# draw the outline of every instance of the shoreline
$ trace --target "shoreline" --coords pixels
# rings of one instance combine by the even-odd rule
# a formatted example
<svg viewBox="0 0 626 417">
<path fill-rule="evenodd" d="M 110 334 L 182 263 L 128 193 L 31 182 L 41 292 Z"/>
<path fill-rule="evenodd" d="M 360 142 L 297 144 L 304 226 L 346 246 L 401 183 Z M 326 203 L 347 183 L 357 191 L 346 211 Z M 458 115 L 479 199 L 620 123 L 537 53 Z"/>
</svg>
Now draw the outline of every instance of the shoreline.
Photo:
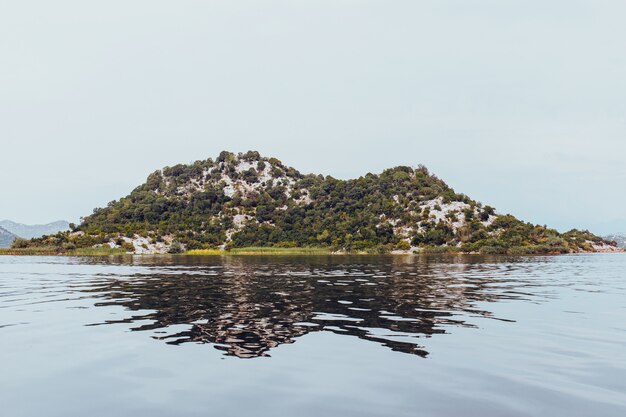
<svg viewBox="0 0 626 417">
<path fill-rule="evenodd" d="M 548 256 L 580 254 L 625 253 L 626 248 L 616 248 L 609 250 L 600 250 L 571 252 L 523 253 L 484 253 L 477 251 L 461 251 L 450 249 L 429 248 L 417 251 L 402 251 L 396 250 L 387 252 L 365 251 L 335 251 L 324 248 L 286 248 L 264 247 L 250 247 L 248 248 L 235 248 L 228 251 L 219 249 L 197 250 L 192 250 L 179 253 L 135 253 L 114 249 L 88 248 L 62 252 L 56 251 L 49 248 L 34 248 L 22 249 L 0 248 L 0 256 L 47 256 L 70 257 L 99 257 L 122 256 L 161 256 L 178 257 L 182 256 L 193 257 L 207 257 L 226 256 L 230 257 L 245 256 L 369 256 L 411 256 L 434 255 L 478 255 L 513 256 L 517 257 L 524 256 Z"/>
</svg>

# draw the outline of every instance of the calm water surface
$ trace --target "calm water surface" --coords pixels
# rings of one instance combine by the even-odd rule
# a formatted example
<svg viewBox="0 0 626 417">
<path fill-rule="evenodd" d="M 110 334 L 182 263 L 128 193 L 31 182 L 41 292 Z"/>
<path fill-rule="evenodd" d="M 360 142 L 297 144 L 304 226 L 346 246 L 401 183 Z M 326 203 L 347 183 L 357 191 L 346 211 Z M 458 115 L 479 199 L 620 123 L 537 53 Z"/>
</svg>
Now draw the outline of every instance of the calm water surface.
<svg viewBox="0 0 626 417">
<path fill-rule="evenodd" d="M 442 257 L 146 257 L 120 258 L 0 257 L 0 414 L 7 417 L 30 416 L 460 416 L 626 416 L 626 253 L 547 257 L 509 258 L 470 256 Z"/>
</svg>

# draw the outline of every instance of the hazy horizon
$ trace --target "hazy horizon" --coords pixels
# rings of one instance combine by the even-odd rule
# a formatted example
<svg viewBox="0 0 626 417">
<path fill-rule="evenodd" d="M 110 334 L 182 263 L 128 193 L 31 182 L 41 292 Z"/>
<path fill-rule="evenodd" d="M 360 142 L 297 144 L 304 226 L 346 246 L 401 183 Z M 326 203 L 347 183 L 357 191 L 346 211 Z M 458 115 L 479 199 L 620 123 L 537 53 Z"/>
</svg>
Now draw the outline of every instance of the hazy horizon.
<svg viewBox="0 0 626 417">
<path fill-rule="evenodd" d="M 74 222 L 110 201 L 125 196 L 157 168 L 218 156 L 219 151 L 243 152 L 252 149 L 277 158 L 301 171 L 347 179 L 399 165 L 423 165 L 458 191 L 523 220 L 564 230 L 579 228 L 601 234 L 626 231 L 626 196 L 622 191 L 626 178 L 626 54 L 620 52 L 626 29 L 622 22 L 626 3 L 611 0 L 541 1 L 383 1 L 347 1 L 179 2 L 151 1 L 92 3 L 76 1 L 7 2 L 0 6 L 0 172 L 3 184 L 0 218 L 28 224 L 43 224 L 58 220 Z"/>
</svg>

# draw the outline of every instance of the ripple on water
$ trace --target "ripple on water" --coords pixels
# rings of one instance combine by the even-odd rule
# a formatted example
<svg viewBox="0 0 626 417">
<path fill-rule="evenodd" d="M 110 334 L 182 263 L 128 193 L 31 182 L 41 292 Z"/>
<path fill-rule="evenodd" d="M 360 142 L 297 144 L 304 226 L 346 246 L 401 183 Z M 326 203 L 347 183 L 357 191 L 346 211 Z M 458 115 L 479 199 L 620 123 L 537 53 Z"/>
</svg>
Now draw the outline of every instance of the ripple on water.
<svg viewBox="0 0 626 417">
<path fill-rule="evenodd" d="M 591 410 L 593 401 L 606 407 L 604 416 L 625 405 L 626 339 L 624 330 L 626 257 L 602 257 L 578 256 L 511 258 L 479 257 L 410 258 L 368 257 L 263 258 L 123 258 L 97 259 L 0 257 L 0 336 L 32 346 L 33 341 L 71 344 L 73 338 L 107 334 L 113 344 L 133 336 L 151 341 L 150 348 L 198 345 L 224 357 L 248 359 L 273 356 L 277 364 L 281 356 L 297 350 L 282 350 L 281 345 L 306 345 L 320 339 L 330 352 L 352 345 L 351 360 L 370 352 L 389 366 L 387 371 L 397 379 L 396 396 L 407 386 L 428 388 L 415 377 L 421 372 L 428 374 L 429 389 L 437 390 L 438 383 L 452 390 L 453 383 L 443 381 L 454 376 L 474 400 L 494 404 L 506 400 L 502 387 L 531 393 L 550 410 L 549 401 L 537 393 L 551 391 L 557 404 L 578 403 L 580 412 Z M 164 365 L 135 367 L 137 378 L 156 380 L 172 378 L 177 373 Z M 338 354 L 323 357 L 337 368 L 349 358 Z M 0 349 L 18 359 L 26 354 L 0 343 Z M 106 344 L 82 346 L 84 353 L 107 349 Z M 523 405 L 513 415 L 532 415 L 536 410 Z M 397 362 L 417 373 L 409 376 L 402 374 Z M 451 395 L 442 389 L 437 395 Z M 108 350 L 122 349 L 114 344 Z"/>
</svg>

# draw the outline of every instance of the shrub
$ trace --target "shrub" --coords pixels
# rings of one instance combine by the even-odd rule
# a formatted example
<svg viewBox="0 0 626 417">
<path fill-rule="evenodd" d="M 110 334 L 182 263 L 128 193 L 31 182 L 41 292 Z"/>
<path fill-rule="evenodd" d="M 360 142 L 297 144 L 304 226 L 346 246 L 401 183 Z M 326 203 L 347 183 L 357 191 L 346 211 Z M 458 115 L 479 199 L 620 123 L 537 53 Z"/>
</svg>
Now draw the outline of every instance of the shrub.
<svg viewBox="0 0 626 417">
<path fill-rule="evenodd" d="M 409 250 L 411 249 L 411 245 L 405 240 L 400 240 L 396 245 L 396 249 L 399 250 Z"/>
<path fill-rule="evenodd" d="M 172 242 L 169 248 L 168 253 L 173 254 L 179 254 L 183 252 L 185 250 L 180 242 L 175 240 L 175 241 Z"/>
<path fill-rule="evenodd" d="M 30 246 L 30 242 L 27 240 L 22 238 L 18 238 L 14 240 L 11 246 L 12 248 L 17 249 L 27 248 Z"/>
<path fill-rule="evenodd" d="M 135 248 L 133 243 L 131 242 L 123 241 L 121 245 L 121 247 L 124 251 L 129 252 L 135 252 Z"/>
<path fill-rule="evenodd" d="M 62 245 L 62 249 L 67 251 L 68 250 L 75 250 L 77 247 L 75 243 L 71 242 L 67 242 Z"/>
<path fill-rule="evenodd" d="M 481 254 L 505 254 L 507 253 L 507 249 L 503 247 L 497 246 L 482 246 L 479 250 Z"/>
</svg>

